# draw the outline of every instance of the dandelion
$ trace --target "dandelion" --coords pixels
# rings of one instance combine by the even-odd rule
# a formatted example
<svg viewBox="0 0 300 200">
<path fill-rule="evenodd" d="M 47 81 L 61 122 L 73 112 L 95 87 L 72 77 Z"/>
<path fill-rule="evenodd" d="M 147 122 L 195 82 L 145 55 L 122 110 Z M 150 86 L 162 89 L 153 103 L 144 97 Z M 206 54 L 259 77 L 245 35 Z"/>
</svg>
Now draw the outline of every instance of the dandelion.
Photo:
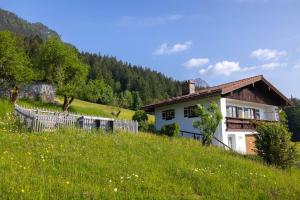
<svg viewBox="0 0 300 200">
<path fill-rule="evenodd" d="M 122 179 L 125 177 L 122 177 L 124 176 L 120 177 Z"/>
<path fill-rule="evenodd" d="M 117 192 L 119 190 L 116 188 L 114 188 L 114 192 Z"/>
<path fill-rule="evenodd" d="M 138 175 L 137 174 L 133 175 L 138 178 Z"/>
<path fill-rule="evenodd" d="M 69 185 L 71 183 L 68 181 L 66 181 L 66 184 Z"/>
<path fill-rule="evenodd" d="M 26 191 L 23 189 L 20 191 L 23 193 Z"/>
<path fill-rule="evenodd" d="M 110 178 L 109 182 L 112 183 L 112 180 Z"/>
</svg>

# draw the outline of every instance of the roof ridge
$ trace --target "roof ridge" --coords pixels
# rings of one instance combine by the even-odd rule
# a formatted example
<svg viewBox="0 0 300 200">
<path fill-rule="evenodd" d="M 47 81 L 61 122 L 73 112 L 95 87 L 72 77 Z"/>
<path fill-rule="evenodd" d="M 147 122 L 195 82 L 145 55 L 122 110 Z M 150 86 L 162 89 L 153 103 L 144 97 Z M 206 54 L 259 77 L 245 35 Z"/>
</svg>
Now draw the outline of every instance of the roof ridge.
<svg viewBox="0 0 300 200">
<path fill-rule="evenodd" d="M 206 90 L 217 89 L 227 85 L 231 85 L 234 84 L 234 85 L 240 82 L 242 82 L 257 78 L 263 78 L 263 75 L 259 74 L 261 75 L 258 75 L 242 79 L 230 82 L 217 85 L 209 87 L 199 90 L 197 90 L 197 93 L 199 93 Z"/>
</svg>

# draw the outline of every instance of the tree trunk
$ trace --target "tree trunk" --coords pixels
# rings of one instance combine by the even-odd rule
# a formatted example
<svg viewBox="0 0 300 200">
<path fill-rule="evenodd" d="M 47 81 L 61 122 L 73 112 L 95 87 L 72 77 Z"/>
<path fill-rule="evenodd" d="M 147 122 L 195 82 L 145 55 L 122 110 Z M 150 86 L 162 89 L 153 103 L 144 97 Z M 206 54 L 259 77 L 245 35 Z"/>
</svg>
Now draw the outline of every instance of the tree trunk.
<svg viewBox="0 0 300 200">
<path fill-rule="evenodd" d="M 11 102 L 14 104 L 16 104 L 16 102 L 18 98 L 19 92 L 19 88 L 18 87 L 14 87 L 11 91 L 10 98 L 11 98 Z"/>
<path fill-rule="evenodd" d="M 68 97 L 65 95 L 64 94 L 64 98 L 63 109 L 62 107 L 63 112 L 67 111 L 74 99 L 73 95 L 72 97 Z"/>
</svg>

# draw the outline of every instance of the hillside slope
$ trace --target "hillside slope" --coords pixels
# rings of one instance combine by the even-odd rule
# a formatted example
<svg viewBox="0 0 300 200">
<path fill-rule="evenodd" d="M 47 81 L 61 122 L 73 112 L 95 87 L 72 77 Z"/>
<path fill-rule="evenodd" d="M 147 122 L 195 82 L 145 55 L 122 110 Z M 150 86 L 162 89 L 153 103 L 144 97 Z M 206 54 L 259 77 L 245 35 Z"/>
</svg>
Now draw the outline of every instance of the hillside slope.
<svg viewBox="0 0 300 200">
<path fill-rule="evenodd" d="M 0 131 L 0 194 L 3 199 L 107 199 L 297 199 L 300 195 L 299 181 L 300 177 L 299 171 L 281 171 L 246 159 L 217 148 L 204 148 L 195 141 L 184 139 L 173 139 L 142 133 L 137 135 L 129 134 L 89 134 L 79 131 L 69 131 L 65 130 L 57 133 L 45 134 L 11 134 Z"/>
<path fill-rule="evenodd" d="M 0 31 L 4 30 L 8 30 L 17 34 L 24 36 L 37 35 L 44 39 L 46 39 L 49 37 L 59 37 L 59 35 L 54 31 L 48 28 L 48 27 L 41 23 L 31 23 L 19 17 L 15 14 L 11 12 L 4 10 L 0 8 Z"/>
</svg>

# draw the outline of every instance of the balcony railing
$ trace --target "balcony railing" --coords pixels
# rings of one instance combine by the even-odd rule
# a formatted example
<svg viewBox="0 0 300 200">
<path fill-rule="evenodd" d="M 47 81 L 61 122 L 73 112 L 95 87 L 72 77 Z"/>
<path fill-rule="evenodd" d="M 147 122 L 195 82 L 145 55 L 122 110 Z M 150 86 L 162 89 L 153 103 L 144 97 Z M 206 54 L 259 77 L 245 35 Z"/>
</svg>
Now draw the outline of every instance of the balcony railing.
<svg viewBox="0 0 300 200">
<path fill-rule="evenodd" d="M 226 123 L 227 131 L 254 131 L 256 128 L 258 123 L 263 122 L 277 122 L 275 121 L 266 120 L 250 119 L 238 118 L 226 117 Z"/>
</svg>

